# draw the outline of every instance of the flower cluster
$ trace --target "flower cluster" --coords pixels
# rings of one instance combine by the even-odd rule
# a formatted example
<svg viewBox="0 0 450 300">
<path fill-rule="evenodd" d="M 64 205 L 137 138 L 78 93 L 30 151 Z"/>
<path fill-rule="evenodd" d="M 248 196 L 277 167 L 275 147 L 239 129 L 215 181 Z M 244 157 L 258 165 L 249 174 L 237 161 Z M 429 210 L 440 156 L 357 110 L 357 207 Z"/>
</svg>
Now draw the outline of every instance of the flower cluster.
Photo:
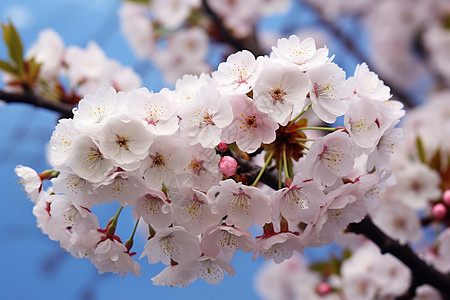
<svg viewBox="0 0 450 300">
<path fill-rule="evenodd" d="M 343 260 L 336 260 L 332 263 L 326 262 L 319 262 L 308 265 L 300 256 L 295 256 L 278 265 L 273 263 L 267 264 L 261 271 L 256 279 L 257 290 L 263 299 L 270 300 L 305 299 L 325 299 L 329 300 L 348 299 L 391 299 L 403 295 L 409 286 L 411 278 L 411 273 L 409 269 L 393 256 L 389 254 L 382 255 L 374 244 L 368 241 L 364 241 L 352 252 L 348 250 L 345 252 L 346 256 Z M 415 299 L 440 299 L 438 292 L 429 286 L 423 285 L 418 288 Z"/>
<path fill-rule="evenodd" d="M 73 104 L 77 103 L 81 95 L 93 93 L 101 86 L 112 86 L 116 89 L 125 91 L 135 89 L 142 85 L 142 81 L 139 75 L 130 67 L 122 66 L 118 61 L 108 58 L 104 52 L 94 41 L 90 41 L 85 49 L 77 46 L 65 46 L 64 42 L 57 32 L 52 29 L 46 29 L 41 31 L 37 40 L 26 53 L 25 58 L 28 62 L 36 63 L 37 74 L 27 83 L 34 93 L 43 97 L 57 101 L 61 101 Z M 23 82 L 18 78 L 17 74 L 3 73 L 3 80 L 5 84 L 5 90 L 13 92 L 23 92 Z M 30 69 L 25 72 L 32 73 Z M 32 68 L 30 63 L 28 69 Z"/>
<path fill-rule="evenodd" d="M 332 2 L 324 0 L 307 0 L 319 9 L 326 19 L 332 22 L 342 16 L 351 16 L 356 18 L 361 25 L 365 26 L 369 34 L 371 53 L 376 70 L 386 78 L 405 89 L 412 89 L 423 93 L 423 87 L 413 87 L 416 83 L 428 74 L 432 76 L 438 75 L 448 84 L 450 80 L 449 64 L 450 60 L 450 31 L 448 26 L 450 18 L 450 3 L 446 0 L 401 0 L 397 1 L 381 0 L 367 0 L 353 1 L 337 0 Z"/>
<path fill-rule="evenodd" d="M 194 74 L 199 75 L 205 72 L 210 72 L 211 67 L 208 61 L 211 56 L 210 52 L 216 52 L 219 47 L 210 47 L 210 38 L 216 42 L 223 43 L 225 38 L 221 36 L 221 29 L 217 27 L 206 11 L 210 8 L 222 21 L 227 30 L 237 39 L 244 39 L 250 37 L 256 24 L 261 18 L 284 12 L 289 8 L 290 0 L 275 1 L 261 0 L 232 1 L 212 0 L 203 1 L 197 0 L 143 0 L 141 1 L 124 1 L 119 11 L 122 31 L 134 51 L 138 57 L 148 59 L 161 71 L 166 82 L 172 84 L 184 74 Z"/>
<path fill-rule="evenodd" d="M 157 285 L 186 286 L 198 278 L 212 284 L 221 282 L 225 272 L 232 277 L 235 271 L 230 262 L 238 249 L 279 263 L 310 246 L 319 247 L 330 243 L 349 223 L 359 221 L 377 205 L 377 196 L 385 187 L 390 176 L 387 166 L 396 143 L 391 141 L 400 134 L 395 127 L 404 113 L 399 102 L 390 100 L 390 90 L 366 64 L 357 65 L 354 75 L 347 79 L 344 71 L 328 57 L 328 48 L 316 49 L 314 40 L 293 37 L 280 39 L 269 56 L 256 57 L 246 50 L 232 54 L 210 75 L 186 75 L 178 81 L 174 90 L 164 89 L 154 94 L 143 88 L 118 93 L 114 88 L 103 88 L 85 96 L 74 110 L 74 119 L 61 119 L 50 140 L 49 159 L 55 171 L 38 174 L 24 167 L 17 169 L 35 206 L 34 210 L 40 229 L 74 256 L 89 258 L 101 272 L 141 274 L 139 264 L 132 259 L 133 234 L 125 245 L 115 233 L 117 221 L 123 208 L 131 208 L 135 219 L 146 223 L 150 230 L 150 237 L 140 257 L 146 257 L 151 264 L 161 262 L 168 266 L 152 280 Z M 114 202 L 120 203 L 120 209 L 104 228 L 100 228 L 96 215 L 90 210 L 94 205 Z M 232 158 L 243 160 L 264 151 L 264 166 L 255 172 L 246 169 L 243 162 L 237 167 L 231 163 Z M 310 127 L 302 116 L 308 109 L 329 125 L 340 118 L 344 127 Z M 278 188 L 263 190 L 258 184 L 266 170 L 278 169 Z M 53 177 L 51 190 L 43 191 L 40 181 Z M 249 230 L 256 223 L 262 234 L 255 238 Z M 319 130 L 330 134 L 315 138 L 311 130 Z M 220 160 L 225 155 L 231 158 Z"/>
<path fill-rule="evenodd" d="M 449 94 L 448 89 L 432 93 L 426 104 L 417 109 L 410 110 L 403 123 L 405 135 L 396 152 L 390 166 L 396 179 L 396 184 L 388 187 L 386 191 L 380 198 L 380 205 L 373 213 L 373 221 L 385 232 L 402 243 L 413 243 L 419 241 L 424 236 L 423 228 L 430 225 L 438 235 L 437 242 L 429 246 L 427 257 L 441 272 L 448 272 L 450 268 L 450 260 L 444 252 L 445 246 L 450 240 L 447 229 L 450 223 L 450 183 L 449 179 L 450 169 L 449 161 L 450 155 L 450 149 L 448 141 L 448 133 L 450 129 L 448 100 Z"/>
</svg>

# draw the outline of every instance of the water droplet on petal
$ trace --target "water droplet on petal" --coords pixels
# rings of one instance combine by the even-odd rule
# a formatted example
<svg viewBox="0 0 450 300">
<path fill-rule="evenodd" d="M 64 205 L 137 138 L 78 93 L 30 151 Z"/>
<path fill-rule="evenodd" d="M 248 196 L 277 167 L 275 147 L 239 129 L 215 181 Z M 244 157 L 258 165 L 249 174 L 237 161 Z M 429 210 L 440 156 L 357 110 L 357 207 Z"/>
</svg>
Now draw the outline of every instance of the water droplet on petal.
<svg viewBox="0 0 450 300">
<path fill-rule="evenodd" d="M 117 261 L 119 259 L 119 255 L 118 254 L 114 254 L 113 257 L 112 255 L 110 259 L 113 261 Z"/>
</svg>

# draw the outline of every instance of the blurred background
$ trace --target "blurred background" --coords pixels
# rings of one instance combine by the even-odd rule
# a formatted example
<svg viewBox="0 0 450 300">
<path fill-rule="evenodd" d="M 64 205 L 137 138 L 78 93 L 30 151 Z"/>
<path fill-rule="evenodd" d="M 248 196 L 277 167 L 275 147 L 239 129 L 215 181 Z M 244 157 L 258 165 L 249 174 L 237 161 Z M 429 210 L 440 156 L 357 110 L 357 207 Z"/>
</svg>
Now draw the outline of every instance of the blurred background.
<svg viewBox="0 0 450 300">
<path fill-rule="evenodd" d="M 39 172 L 50 168 L 46 160 L 46 147 L 59 117 L 57 113 L 23 104 L 10 104 L 0 107 L 0 213 L 0 299 L 178 299 L 182 297 L 188 299 L 259 299 L 254 287 L 254 278 L 263 261 L 260 257 L 253 263 L 250 255 L 239 252 L 232 261 L 236 269 L 235 279 L 228 277 L 218 286 L 212 286 L 198 280 L 187 288 L 154 287 L 149 280 L 163 269 L 163 264 L 149 265 L 143 260 L 141 277 L 110 274 L 98 275 L 95 267 L 86 260 L 76 259 L 61 249 L 58 243 L 50 240 L 37 229 L 35 218 L 32 214 L 33 203 L 27 200 L 25 194 L 14 173 L 15 166 L 20 164 L 31 167 Z M 426 31 L 435 26 L 442 28 L 450 24 L 439 8 L 441 1 L 413 1 L 418 5 L 406 5 L 408 1 L 350 1 L 309 1 L 279 1 L 284 8 L 276 14 L 265 13 L 252 20 L 256 35 L 266 55 L 279 38 L 295 34 L 315 37 L 318 47 L 326 44 L 336 61 L 351 77 L 357 64 L 368 60 L 370 68 L 376 71 L 387 84 L 396 87 L 394 94 L 409 107 L 423 102 L 431 91 L 447 85 L 446 63 L 450 61 L 437 43 L 439 33 Z M 39 0 L 1 0 L 0 5 L 0 20 L 13 22 L 20 34 L 25 49 L 29 49 L 43 29 L 52 28 L 62 37 L 66 46 L 73 45 L 85 48 L 89 41 L 95 41 L 109 58 L 118 60 L 123 65 L 131 66 L 142 79 L 142 84 L 150 90 L 158 91 L 164 87 L 174 88 L 174 74 L 156 62 L 163 60 L 157 50 L 149 54 L 130 45 L 130 37 L 124 34 L 125 19 L 118 16 L 125 3 L 117 0 Z M 236 51 L 209 41 L 204 72 L 212 71 L 230 53 Z M 305 256 L 312 260 L 321 259 L 336 250 L 332 246 L 319 249 L 307 249 Z M 103 210 L 99 217 L 102 227 L 118 208 L 112 205 Z M 164 39 L 156 45 L 161 53 L 170 46 L 170 41 Z M 145 238 L 143 234 L 134 244 L 139 254 L 143 248 Z M 7 53 L 5 45 L 0 42 L 0 59 L 6 59 Z M 133 224 L 131 215 L 125 215 L 120 222 Z M 437 55 L 441 63 L 436 66 Z M 244 29 L 242 36 L 247 39 Z"/>
</svg>

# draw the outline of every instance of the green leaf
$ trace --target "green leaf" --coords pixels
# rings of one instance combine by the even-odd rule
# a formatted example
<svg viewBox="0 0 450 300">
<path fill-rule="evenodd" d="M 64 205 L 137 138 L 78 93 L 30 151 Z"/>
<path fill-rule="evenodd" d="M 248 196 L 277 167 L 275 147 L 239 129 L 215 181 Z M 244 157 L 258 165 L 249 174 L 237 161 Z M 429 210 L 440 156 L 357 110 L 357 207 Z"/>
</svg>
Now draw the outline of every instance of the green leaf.
<svg viewBox="0 0 450 300">
<path fill-rule="evenodd" d="M 38 77 L 41 65 L 41 63 L 38 63 L 36 62 L 34 57 L 33 57 L 25 63 L 27 67 L 27 72 L 29 80 L 28 84 L 32 85 L 34 84 Z"/>
<path fill-rule="evenodd" d="M 426 159 L 425 150 L 423 146 L 422 140 L 421 140 L 420 136 L 417 136 L 416 141 L 416 143 L 418 154 L 420 161 L 424 164 L 426 164 Z"/>
<path fill-rule="evenodd" d="M 16 63 L 18 71 L 21 72 L 23 71 L 23 45 L 20 39 L 20 37 L 11 21 L 8 25 L 2 24 L 3 33 L 3 37 L 9 51 L 9 56 L 12 61 Z"/>
<path fill-rule="evenodd" d="M 7 62 L 2 60 L 0 60 L 0 70 L 2 70 L 7 73 L 9 73 L 13 75 L 15 75 L 17 74 L 17 70 Z"/>
</svg>

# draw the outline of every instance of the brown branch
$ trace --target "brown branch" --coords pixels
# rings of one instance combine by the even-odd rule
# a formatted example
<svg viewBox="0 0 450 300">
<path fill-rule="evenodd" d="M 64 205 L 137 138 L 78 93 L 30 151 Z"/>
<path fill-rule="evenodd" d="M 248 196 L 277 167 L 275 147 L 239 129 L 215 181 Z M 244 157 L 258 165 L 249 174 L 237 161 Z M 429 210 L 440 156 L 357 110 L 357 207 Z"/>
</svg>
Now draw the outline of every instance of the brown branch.
<svg viewBox="0 0 450 300">
<path fill-rule="evenodd" d="M 335 36 L 358 61 L 362 62 L 366 62 L 370 65 L 370 61 L 356 45 L 354 41 L 350 38 L 339 28 L 325 18 L 317 6 L 311 2 L 301 0 L 302 3 L 309 6 L 316 14 L 320 23 L 331 32 L 331 34 Z M 392 82 L 385 79 L 382 79 L 385 84 L 390 87 L 394 98 L 398 100 L 404 104 L 406 108 L 410 108 L 415 105 L 409 100 L 409 96 L 399 87 Z M 373 66 L 370 67 L 373 69 Z"/>
<path fill-rule="evenodd" d="M 238 39 L 234 36 L 231 33 L 225 26 L 222 20 L 217 13 L 213 11 L 209 4 L 207 0 L 202 0 L 202 4 L 205 12 L 211 19 L 219 31 L 219 32 L 226 43 L 227 43 L 238 51 L 244 50 L 248 50 L 256 56 L 260 56 L 265 54 L 264 53 L 259 45 L 257 41 L 256 36 L 255 30 L 253 30 L 252 35 L 248 39 L 242 40 Z"/>
<path fill-rule="evenodd" d="M 412 272 L 412 286 L 415 287 L 425 284 L 432 286 L 441 292 L 445 299 L 450 299 L 450 276 L 442 274 L 436 270 L 417 256 L 408 245 L 401 245 L 396 241 L 390 238 L 384 233 L 374 224 L 369 216 L 366 216 L 361 222 L 350 224 L 350 230 L 355 233 L 364 235 L 376 244 L 380 249 L 382 253 L 390 253 L 404 263 Z M 415 293 L 414 292 L 410 288 L 409 293 Z M 411 299 L 415 295 L 410 295 Z"/>
<path fill-rule="evenodd" d="M 69 118 L 73 116 L 72 110 L 73 106 L 62 102 L 52 101 L 45 99 L 35 95 L 29 93 L 21 94 L 12 93 L 0 90 L 0 99 L 8 103 L 25 103 L 44 108 L 60 113 L 62 117 L 66 117 Z"/>
</svg>

